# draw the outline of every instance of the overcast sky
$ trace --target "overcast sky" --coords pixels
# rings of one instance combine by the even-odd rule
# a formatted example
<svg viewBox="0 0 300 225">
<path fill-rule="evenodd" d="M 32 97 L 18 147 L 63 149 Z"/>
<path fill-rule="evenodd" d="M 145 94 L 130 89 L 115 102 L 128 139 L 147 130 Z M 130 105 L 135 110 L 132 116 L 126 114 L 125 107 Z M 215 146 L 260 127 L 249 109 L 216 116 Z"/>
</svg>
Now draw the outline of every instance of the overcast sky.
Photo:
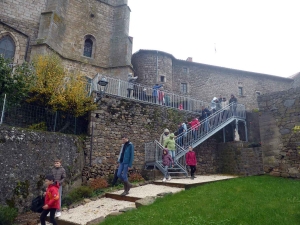
<svg viewBox="0 0 300 225">
<path fill-rule="evenodd" d="M 141 49 L 147 49 L 163 51 L 172 54 L 175 58 L 184 60 L 188 57 L 192 57 L 194 62 L 215 65 L 230 68 L 288 77 L 300 71 L 300 1 L 293 0 L 190 0 L 129 0 L 128 4 L 131 10 L 130 27 L 130 34 L 133 38 L 133 53 Z"/>
</svg>

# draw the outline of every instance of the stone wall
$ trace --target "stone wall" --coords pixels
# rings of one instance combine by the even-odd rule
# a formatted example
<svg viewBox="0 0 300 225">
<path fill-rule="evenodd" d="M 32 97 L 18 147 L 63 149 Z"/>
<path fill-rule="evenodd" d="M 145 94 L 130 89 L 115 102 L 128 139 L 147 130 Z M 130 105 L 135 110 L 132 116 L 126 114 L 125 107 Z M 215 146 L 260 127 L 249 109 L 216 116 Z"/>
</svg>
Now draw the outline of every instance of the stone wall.
<svg viewBox="0 0 300 225">
<path fill-rule="evenodd" d="M 97 73 L 98 73 L 104 76 L 108 76 L 113 78 L 126 80 L 128 75 L 128 73 L 132 73 L 132 67 L 128 66 L 111 68 L 104 68 L 93 65 L 89 63 L 72 60 L 65 58 L 60 55 L 59 56 L 62 61 L 63 66 L 67 73 L 71 73 L 71 74 L 79 72 L 83 74 L 91 79 L 94 78 Z M 49 46 L 43 44 L 38 47 L 33 48 L 32 52 L 32 56 L 37 55 L 44 55 L 49 54 L 54 52 L 49 48 Z"/>
<path fill-rule="evenodd" d="M 132 141 L 135 147 L 135 154 L 133 166 L 134 167 L 139 170 L 144 168 L 145 158 L 144 149 L 145 143 L 159 140 L 160 136 L 165 128 L 167 128 L 172 132 L 177 131 L 177 126 L 180 121 L 190 121 L 193 115 L 191 114 L 187 115 L 185 112 L 178 110 L 165 108 L 158 106 L 106 96 L 101 102 L 98 110 L 93 111 L 90 116 L 91 120 L 89 133 L 92 134 L 92 127 L 93 125 L 92 154 L 92 167 L 85 170 L 83 175 L 88 178 L 92 178 L 106 176 L 114 173 L 114 169 L 116 165 L 122 142 L 121 137 L 122 134 L 129 134 L 129 140 Z M 90 158 L 91 140 L 87 138 L 85 151 L 87 158 L 87 164 L 89 164 Z"/>
<path fill-rule="evenodd" d="M 55 0 L 35 0 L 31 1 L 9 0 L 0 1 L 0 38 L 5 35 L 10 35 L 17 46 L 14 59 L 15 63 L 22 63 L 26 55 L 26 60 L 32 59 L 33 55 L 37 54 L 46 53 L 45 48 L 49 48 L 57 53 L 67 60 L 70 60 L 79 64 L 88 64 L 90 68 L 88 74 L 94 73 L 92 77 L 95 75 L 94 70 L 98 71 L 105 70 L 107 75 L 113 76 L 118 75 L 126 79 L 128 71 L 132 72 L 131 64 L 132 44 L 132 38 L 128 36 L 129 32 L 130 11 L 126 0 L 103 0 L 99 1 L 91 0 L 71 0 L 67 1 Z M 83 56 L 84 48 L 84 43 L 86 38 L 93 40 L 92 58 Z"/>
<path fill-rule="evenodd" d="M 248 143 L 238 142 L 229 142 L 227 143 L 219 143 L 217 147 L 216 156 L 216 161 L 217 167 L 216 172 L 223 174 L 231 174 L 247 176 L 264 174 L 263 168 L 262 151 L 262 147 L 257 147 L 249 148 L 247 147 Z"/>
<path fill-rule="evenodd" d="M 30 206 L 31 200 L 39 194 L 43 187 L 44 176 L 51 173 L 55 158 L 61 158 L 63 166 L 66 170 L 67 176 L 64 186 L 64 193 L 74 186 L 81 184 L 81 173 L 84 165 L 84 161 L 82 140 L 75 136 L 53 133 L 25 130 L 4 126 L 0 126 L 0 180 L 1 184 L 0 191 L 0 205 L 7 204 L 16 206 L 21 211 L 26 210 Z"/>
<path fill-rule="evenodd" d="M 0 3 L 0 11 L 1 21 L 7 23 L 17 29 L 30 36 L 32 41 L 36 40 L 39 27 L 39 23 L 41 12 L 45 10 L 46 6 L 46 0 L 35 0 L 31 1 L 17 0 L 2 0 Z"/>
<path fill-rule="evenodd" d="M 300 177 L 299 169 L 300 161 L 300 154 L 299 150 L 300 142 L 300 134 L 299 130 L 300 122 L 300 88 L 295 88 L 287 91 L 276 92 L 259 96 L 258 101 L 260 118 L 259 116 L 260 129 L 260 133 L 262 145 L 264 167 L 264 171 L 272 175 L 286 177 Z"/>
<path fill-rule="evenodd" d="M 186 95 L 203 101 L 210 102 L 213 97 L 218 97 L 221 95 L 229 100 L 231 94 L 234 94 L 238 98 L 238 102 L 246 105 L 247 109 L 253 109 L 258 107 L 257 102 L 257 97 L 258 95 L 291 88 L 293 79 L 289 78 L 285 78 L 269 75 L 232 69 L 208 65 L 176 59 L 175 57 L 168 53 L 151 50 L 141 50 L 132 55 L 132 64 L 136 72 L 135 75 L 139 77 L 138 82 L 149 85 L 153 85 L 162 75 L 167 77 L 166 82 L 162 82 L 168 90 L 179 94 L 183 94 L 180 89 L 181 83 L 187 84 L 188 92 Z M 242 88 L 243 94 L 239 96 L 239 88 Z"/>
<path fill-rule="evenodd" d="M 218 145 L 216 139 L 212 137 L 207 140 L 200 145 L 195 148 L 194 149 L 194 150 L 196 154 L 197 162 L 196 173 L 199 174 L 203 175 L 208 174 L 215 174 L 217 171 L 217 164 L 216 157 L 217 147 Z"/>
</svg>

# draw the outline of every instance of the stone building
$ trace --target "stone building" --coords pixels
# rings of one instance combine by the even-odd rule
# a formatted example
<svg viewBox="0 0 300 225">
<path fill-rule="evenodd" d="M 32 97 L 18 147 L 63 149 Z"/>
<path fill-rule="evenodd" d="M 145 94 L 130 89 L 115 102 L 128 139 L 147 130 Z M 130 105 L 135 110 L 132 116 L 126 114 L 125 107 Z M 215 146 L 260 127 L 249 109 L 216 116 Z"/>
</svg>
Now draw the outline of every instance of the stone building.
<svg viewBox="0 0 300 225">
<path fill-rule="evenodd" d="M 286 78 L 270 75 L 239 70 L 215 66 L 193 62 L 191 56 L 186 60 L 181 60 L 177 59 L 172 55 L 165 52 L 153 50 L 140 50 L 132 55 L 132 64 L 134 68 L 136 77 L 138 75 L 138 82 L 148 85 L 152 85 L 156 83 L 163 84 L 166 90 L 205 101 L 210 102 L 213 97 L 218 97 L 221 95 L 229 100 L 230 95 L 233 94 L 238 98 L 239 103 L 245 104 L 249 110 L 257 107 L 257 96 L 275 91 L 286 90 L 292 87 L 294 79 L 290 78 Z"/>
<path fill-rule="evenodd" d="M 132 38 L 128 36 L 129 30 L 129 25 L 130 9 L 127 4 L 127 0 L 29 0 L 25 1 L 21 0 L 0 0 L 0 53 L 4 54 L 6 58 L 13 58 L 14 63 L 21 63 L 25 60 L 28 61 L 36 54 L 44 54 L 50 51 L 56 52 L 62 59 L 66 69 L 72 72 L 75 70 L 83 72 L 88 77 L 94 77 L 96 73 L 99 73 L 120 78 L 127 77 L 128 72 L 132 71 L 131 63 L 132 47 Z"/>
</svg>

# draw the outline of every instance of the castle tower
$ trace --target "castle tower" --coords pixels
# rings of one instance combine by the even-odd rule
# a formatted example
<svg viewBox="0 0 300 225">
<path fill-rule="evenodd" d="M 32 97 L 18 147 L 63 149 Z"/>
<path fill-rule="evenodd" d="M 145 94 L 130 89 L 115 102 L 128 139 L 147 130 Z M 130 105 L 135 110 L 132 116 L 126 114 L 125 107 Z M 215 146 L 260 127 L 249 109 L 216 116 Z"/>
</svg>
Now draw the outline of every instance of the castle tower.
<svg viewBox="0 0 300 225">
<path fill-rule="evenodd" d="M 27 57 L 27 60 L 38 54 L 45 54 L 48 52 L 53 51 L 60 55 L 66 68 L 71 71 L 78 70 L 84 73 L 90 78 L 99 73 L 113 77 L 126 78 L 128 73 L 132 71 L 131 65 L 132 43 L 132 38 L 128 36 L 129 30 L 129 26 L 130 10 L 127 4 L 127 0 L 34 0 L 26 1 L 26 5 L 23 0 L 11 1 L 0 1 L 0 42 L 2 37 L 9 35 L 9 41 L 15 44 L 15 54 L 20 58 Z M 17 49 L 17 39 L 19 43 Z"/>
</svg>

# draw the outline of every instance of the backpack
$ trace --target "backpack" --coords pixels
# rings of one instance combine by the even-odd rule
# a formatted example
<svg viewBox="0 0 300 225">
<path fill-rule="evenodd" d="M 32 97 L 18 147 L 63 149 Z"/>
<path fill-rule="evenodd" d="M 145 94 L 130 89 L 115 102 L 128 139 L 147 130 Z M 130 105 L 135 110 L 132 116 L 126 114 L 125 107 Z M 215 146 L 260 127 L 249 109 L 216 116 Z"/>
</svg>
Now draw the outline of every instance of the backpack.
<svg viewBox="0 0 300 225">
<path fill-rule="evenodd" d="M 44 210 L 43 209 L 42 207 L 44 206 L 44 197 L 40 196 L 37 197 L 32 200 L 32 202 L 30 210 L 34 212 L 40 213 Z"/>
</svg>

